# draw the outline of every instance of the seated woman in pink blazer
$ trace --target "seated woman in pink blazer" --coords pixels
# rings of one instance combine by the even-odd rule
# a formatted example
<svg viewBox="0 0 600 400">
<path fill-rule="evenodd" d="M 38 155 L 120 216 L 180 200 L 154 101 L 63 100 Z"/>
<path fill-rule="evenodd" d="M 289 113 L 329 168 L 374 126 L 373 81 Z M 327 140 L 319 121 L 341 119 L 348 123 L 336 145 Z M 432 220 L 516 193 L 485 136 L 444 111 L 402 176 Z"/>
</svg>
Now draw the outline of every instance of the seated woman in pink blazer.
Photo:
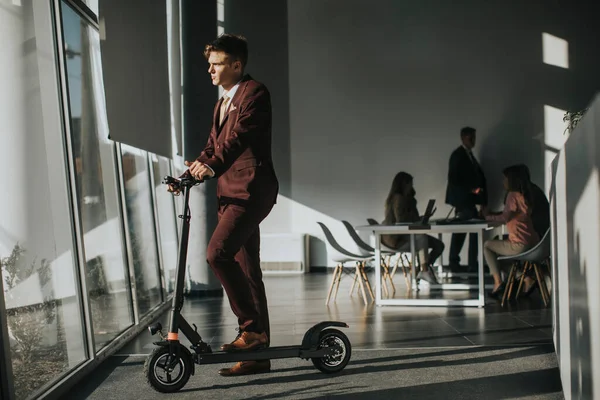
<svg viewBox="0 0 600 400">
<path fill-rule="evenodd" d="M 494 280 L 494 288 L 489 296 L 496 297 L 503 292 L 505 286 L 502 282 L 497 257 L 502 256 L 516 255 L 528 250 L 537 244 L 540 239 L 533 226 L 531 217 L 533 201 L 531 186 L 529 181 L 518 166 L 511 166 L 503 170 L 504 186 L 508 193 L 503 212 L 496 215 L 492 215 L 484 209 L 484 215 L 488 221 L 502 222 L 507 225 L 508 239 L 486 241 L 484 245 L 484 256 Z"/>
</svg>

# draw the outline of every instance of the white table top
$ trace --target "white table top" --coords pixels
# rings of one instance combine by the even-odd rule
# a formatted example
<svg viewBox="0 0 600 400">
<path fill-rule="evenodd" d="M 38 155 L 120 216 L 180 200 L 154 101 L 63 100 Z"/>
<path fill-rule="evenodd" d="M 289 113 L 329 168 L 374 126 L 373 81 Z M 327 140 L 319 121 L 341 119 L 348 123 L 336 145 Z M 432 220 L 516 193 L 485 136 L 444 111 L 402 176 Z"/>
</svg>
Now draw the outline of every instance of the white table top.
<svg viewBox="0 0 600 400">
<path fill-rule="evenodd" d="M 392 233 L 403 234 L 438 233 L 469 232 L 476 232 L 495 228 L 502 225 L 501 223 L 484 221 L 478 222 L 444 224 L 438 225 L 434 223 L 433 224 L 423 225 L 418 222 L 411 224 L 377 225 L 364 225 L 356 226 L 355 229 L 359 231 L 368 231 L 379 234 Z"/>
</svg>

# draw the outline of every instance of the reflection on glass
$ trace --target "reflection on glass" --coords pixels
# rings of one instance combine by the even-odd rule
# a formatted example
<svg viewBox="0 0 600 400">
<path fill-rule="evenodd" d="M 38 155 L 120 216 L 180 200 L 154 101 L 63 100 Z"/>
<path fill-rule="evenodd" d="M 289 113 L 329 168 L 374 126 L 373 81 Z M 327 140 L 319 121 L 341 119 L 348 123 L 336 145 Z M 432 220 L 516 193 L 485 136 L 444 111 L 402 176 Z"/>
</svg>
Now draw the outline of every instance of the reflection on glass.
<svg viewBox="0 0 600 400">
<path fill-rule="evenodd" d="M 135 287 L 140 317 L 162 301 L 162 287 L 160 279 L 152 200 L 150 190 L 150 184 L 147 156 L 146 152 L 122 144 L 122 159 L 126 209 L 130 241 L 130 250 L 132 254 L 135 280 Z"/>
<path fill-rule="evenodd" d="M 98 16 L 99 11 L 98 4 L 98 0 L 84 0 L 83 2 L 85 3 L 96 16 Z"/>
<path fill-rule="evenodd" d="M 82 316 L 81 299 L 75 272 L 77 268 L 64 165 L 62 150 L 63 134 L 58 125 L 59 115 L 44 115 L 41 111 L 58 110 L 59 97 L 55 86 L 41 84 L 56 61 L 54 49 L 46 38 L 52 34 L 50 24 L 37 24 L 37 19 L 51 21 L 50 6 L 33 0 L 0 2 L 0 47 L 3 51 L 0 66 L 0 170 L 10 182 L 0 197 L 0 278 L 3 284 L 3 296 L 6 308 L 5 313 L 8 335 L 9 359 L 13 375 L 7 378 L 13 382 L 17 399 L 34 398 L 44 385 L 54 382 L 88 359 Z"/>
<path fill-rule="evenodd" d="M 176 267 L 178 254 L 178 240 L 173 195 L 167 192 L 166 186 L 161 183 L 164 177 L 171 174 L 170 167 L 170 161 L 163 157 L 151 155 L 154 178 L 154 186 L 156 201 L 160 242 L 162 257 L 163 270 L 167 294 L 174 291 Z"/>
<path fill-rule="evenodd" d="M 66 3 L 62 3 L 63 28 L 66 50 L 72 139 L 76 170 L 76 188 L 84 239 L 86 280 L 90 301 L 96 349 L 100 349 L 133 323 L 133 316 L 129 280 L 125 261 L 120 218 L 113 144 L 104 138 L 102 115 L 97 110 L 101 109 L 102 99 L 95 88 L 101 86 L 99 70 L 99 34 L 85 23 Z"/>
</svg>

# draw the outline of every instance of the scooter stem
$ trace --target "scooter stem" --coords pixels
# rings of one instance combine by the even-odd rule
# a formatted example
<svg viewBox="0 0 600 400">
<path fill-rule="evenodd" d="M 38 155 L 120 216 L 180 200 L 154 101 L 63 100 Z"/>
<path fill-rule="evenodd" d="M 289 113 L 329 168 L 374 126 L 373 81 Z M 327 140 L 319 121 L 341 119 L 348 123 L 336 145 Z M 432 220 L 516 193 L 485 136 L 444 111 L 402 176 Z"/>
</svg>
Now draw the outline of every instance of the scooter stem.
<svg viewBox="0 0 600 400">
<path fill-rule="evenodd" d="M 176 284 L 175 291 L 172 302 L 172 309 L 168 333 L 174 334 L 178 334 L 179 328 L 179 324 L 180 312 L 182 308 L 184 299 L 183 295 L 186 272 L 186 265 L 188 245 L 189 236 L 190 220 L 191 216 L 189 210 L 189 200 L 191 187 L 184 187 L 183 189 L 185 198 L 183 214 L 178 217 L 183 219 L 181 231 L 181 237 L 176 274 Z M 172 337 L 176 337 L 176 335 L 171 335 Z"/>
</svg>

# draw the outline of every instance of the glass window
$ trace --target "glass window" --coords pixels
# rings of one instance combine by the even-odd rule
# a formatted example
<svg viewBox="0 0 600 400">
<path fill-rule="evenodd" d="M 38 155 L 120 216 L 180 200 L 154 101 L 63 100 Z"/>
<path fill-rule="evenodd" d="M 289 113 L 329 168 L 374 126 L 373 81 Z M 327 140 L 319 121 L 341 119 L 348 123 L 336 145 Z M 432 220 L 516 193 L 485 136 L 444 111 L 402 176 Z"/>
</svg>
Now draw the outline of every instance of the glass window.
<svg viewBox="0 0 600 400">
<path fill-rule="evenodd" d="M 98 0 L 83 0 L 83 1 L 93 13 L 94 13 L 97 17 L 99 13 Z"/>
<path fill-rule="evenodd" d="M 171 174 L 170 161 L 162 156 L 151 155 L 154 179 L 154 187 L 158 219 L 158 222 L 164 279 L 167 293 L 173 293 L 175 286 L 175 278 L 178 255 L 178 238 L 173 195 L 167 192 L 166 186 L 161 183 L 164 177 Z"/>
<path fill-rule="evenodd" d="M 59 379 L 88 358 L 81 304 L 77 258 L 74 246 L 68 181 L 65 164 L 64 139 L 59 101 L 60 95 L 57 80 L 55 45 L 53 40 L 51 3 L 34 0 L 23 0 L 0 3 L 0 46 L 3 60 L 0 65 L 0 168 L 11 181 L 0 197 L 0 266 L 5 306 L 14 386 L 17 399 L 34 398 L 41 387 Z"/>
<path fill-rule="evenodd" d="M 121 145 L 126 211 L 130 243 L 130 250 L 132 254 L 135 282 L 135 287 L 139 313 L 143 315 L 161 302 L 162 298 L 162 286 L 160 278 L 158 261 L 152 198 L 150 191 L 150 183 L 147 152 L 125 145 Z"/>
<path fill-rule="evenodd" d="M 99 87 L 103 86 L 101 79 L 99 34 L 82 19 L 66 3 L 62 3 L 62 22 L 66 53 L 66 60 L 72 139 L 72 152 L 75 159 L 76 189 L 84 241 L 86 282 L 90 301 L 96 351 L 134 323 L 132 308 L 128 269 L 125 261 L 116 169 L 114 144 L 107 140 L 104 104 Z"/>
</svg>

